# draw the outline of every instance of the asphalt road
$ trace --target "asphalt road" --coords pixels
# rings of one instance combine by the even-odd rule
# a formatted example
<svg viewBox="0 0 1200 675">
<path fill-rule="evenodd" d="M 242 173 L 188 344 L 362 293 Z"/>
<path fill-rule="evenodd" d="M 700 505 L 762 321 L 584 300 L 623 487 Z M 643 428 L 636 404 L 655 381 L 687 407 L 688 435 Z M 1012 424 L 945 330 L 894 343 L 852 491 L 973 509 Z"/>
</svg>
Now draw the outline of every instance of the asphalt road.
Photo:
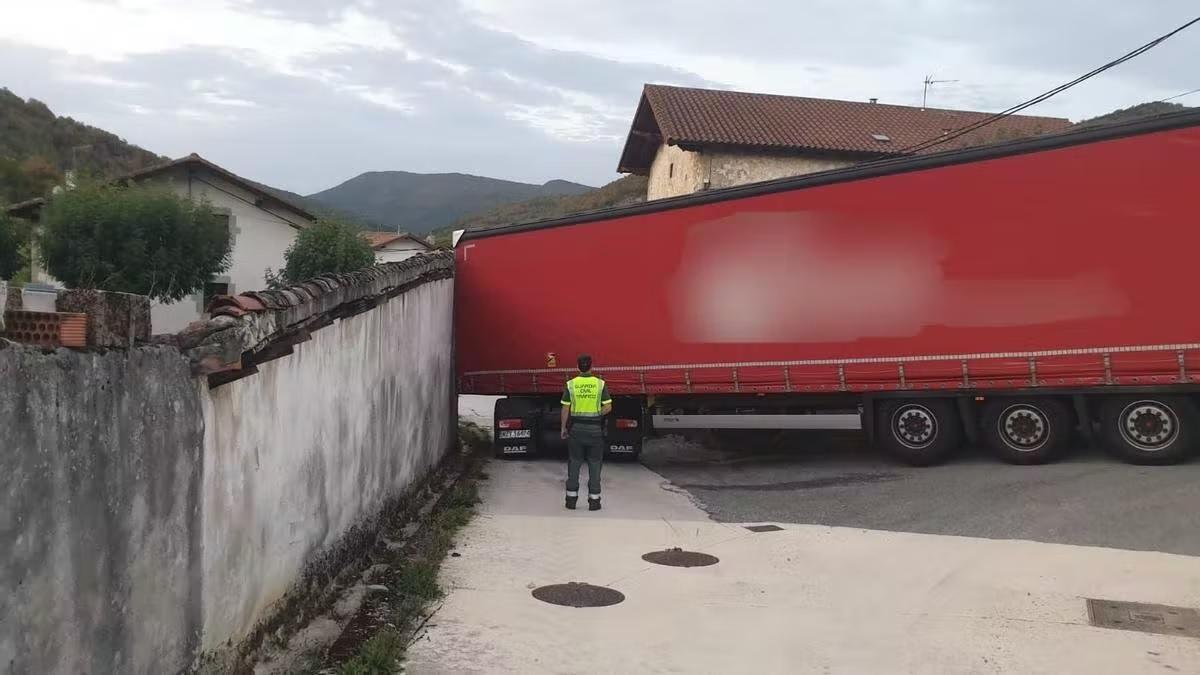
<svg viewBox="0 0 1200 675">
<path fill-rule="evenodd" d="M 649 440 L 642 462 L 688 493 L 717 520 L 728 522 L 789 522 L 883 530 L 1061 543 L 1200 555 L 1200 461 L 1169 467 L 1134 467 L 1082 447 L 1057 464 L 1027 467 L 1003 464 L 980 450 L 968 449 L 946 465 L 924 468 L 902 466 L 868 449 L 856 435 L 797 432 L 766 450 L 748 441 L 722 444 L 692 441 L 676 436 Z"/>
</svg>

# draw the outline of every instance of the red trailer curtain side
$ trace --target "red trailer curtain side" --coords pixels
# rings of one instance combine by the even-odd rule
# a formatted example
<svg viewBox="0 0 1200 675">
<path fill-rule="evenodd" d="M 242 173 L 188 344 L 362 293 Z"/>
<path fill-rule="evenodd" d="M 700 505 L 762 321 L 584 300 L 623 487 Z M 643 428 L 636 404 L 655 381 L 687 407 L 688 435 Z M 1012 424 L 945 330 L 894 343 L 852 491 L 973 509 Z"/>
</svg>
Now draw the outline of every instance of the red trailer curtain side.
<svg viewBox="0 0 1200 675">
<path fill-rule="evenodd" d="M 456 311 L 460 392 L 487 394 L 560 391 L 575 353 L 589 352 L 616 394 L 874 391 L 1200 382 L 1200 318 L 1189 304 L 1200 237 L 1193 190 L 1200 174 L 1200 114 L 1153 122 L 888 163 L 713 193 L 596 216 L 494 232 L 469 233 L 457 244 Z"/>
</svg>

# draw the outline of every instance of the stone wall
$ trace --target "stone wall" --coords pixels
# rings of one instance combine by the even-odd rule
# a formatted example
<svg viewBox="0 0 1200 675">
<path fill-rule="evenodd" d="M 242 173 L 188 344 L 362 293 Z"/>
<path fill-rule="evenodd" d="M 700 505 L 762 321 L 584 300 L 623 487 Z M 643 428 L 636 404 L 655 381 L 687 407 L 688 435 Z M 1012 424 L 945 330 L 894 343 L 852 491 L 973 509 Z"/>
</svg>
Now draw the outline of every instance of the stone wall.
<svg viewBox="0 0 1200 675">
<path fill-rule="evenodd" d="M 647 186 L 647 199 L 651 200 L 689 194 L 702 190 L 707 176 L 707 159 L 702 152 L 682 150 L 679 146 L 660 145 L 651 166 Z"/>
<path fill-rule="evenodd" d="M 650 167 L 647 194 L 649 200 L 689 194 L 705 189 L 716 189 L 852 166 L 862 160 L 844 156 L 747 151 L 710 148 L 689 152 L 676 146 L 662 145 Z"/>
<path fill-rule="evenodd" d="M 0 673 L 171 673 L 194 666 L 201 654 L 234 646 L 278 608 L 277 601 L 300 581 L 307 566 L 341 549 L 350 531 L 373 522 L 377 512 L 436 464 L 453 442 L 452 333 L 453 256 L 436 254 L 315 280 L 301 287 L 229 298 L 210 321 L 184 334 L 154 337 L 156 344 L 94 352 L 45 351 L 0 340 L 0 499 Z"/>
<path fill-rule="evenodd" d="M 201 536 L 200 482 L 203 433 L 200 398 L 185 358 L 175 350 L 161 347 L 99 353 L 41 350 L 0 341 L 0 572 L 0 673 L 174 673 L 189 663 L 199 645 L 201 625 Z"/>
<path fill-rule="evenodd" d="M 716 189 L 781 178 L 795 176 L 851 166 L 861 161 L 845 157 L 816 155 L 775 154 L 737 151 L 715 151 L 708 154 L 710 188 Z"/>
</svg>

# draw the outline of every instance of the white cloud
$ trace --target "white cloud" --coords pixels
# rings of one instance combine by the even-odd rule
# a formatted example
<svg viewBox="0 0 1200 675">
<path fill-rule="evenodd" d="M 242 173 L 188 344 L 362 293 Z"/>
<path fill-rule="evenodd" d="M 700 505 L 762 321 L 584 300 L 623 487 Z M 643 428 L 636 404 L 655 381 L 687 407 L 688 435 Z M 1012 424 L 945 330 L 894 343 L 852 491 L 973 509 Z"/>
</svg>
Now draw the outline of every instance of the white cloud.
<svg viewBox="0 0 1200 675">
<path fill-rule="evenodd" d="M 390 88 L 373 88 L 358 86 L 348 86 L 343 89 L 353 94 L 365 101 L 387 109 L 409 114 L 415 112 L 415 106 L 408 100 L 408 95 Z"/>
<path fill-rule="evenodd" d="M 357 48 L 404 50 L 388 22 L 368 16 L 353 7 L 342 10 L 331 24 L 319 26 L 253 11 L 243 3 L 220 0 L 197 2 L 189 0 L 115 0 L 107 3 L 90 0 L 43 0 L 36 2 L 16 2 L 5 8 L 5 21 L 0 23 L 0 39 L 105 61 L 118 61 L 142 55 L 193 47 L 233 50 L 281 72 L 299 74 L 298 63 L 305 58 Z M 43 30 L 31 30 L 30 26 L 45 26 Z"/>
</svg>

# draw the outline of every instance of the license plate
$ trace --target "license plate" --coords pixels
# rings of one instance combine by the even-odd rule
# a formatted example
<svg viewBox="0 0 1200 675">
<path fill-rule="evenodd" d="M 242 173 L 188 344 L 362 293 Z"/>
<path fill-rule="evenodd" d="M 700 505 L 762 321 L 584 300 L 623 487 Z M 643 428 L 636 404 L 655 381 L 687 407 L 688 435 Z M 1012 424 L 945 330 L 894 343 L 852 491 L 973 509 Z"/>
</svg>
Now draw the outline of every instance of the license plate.
<svg viewBox="0 0 1200 675">
<path fill-rule="evenodd" d="M 519 430 L 500 430 L 498 439 L 531 438 L 531 430 L 527 429 L 523 429 Z"/>
</svg>

